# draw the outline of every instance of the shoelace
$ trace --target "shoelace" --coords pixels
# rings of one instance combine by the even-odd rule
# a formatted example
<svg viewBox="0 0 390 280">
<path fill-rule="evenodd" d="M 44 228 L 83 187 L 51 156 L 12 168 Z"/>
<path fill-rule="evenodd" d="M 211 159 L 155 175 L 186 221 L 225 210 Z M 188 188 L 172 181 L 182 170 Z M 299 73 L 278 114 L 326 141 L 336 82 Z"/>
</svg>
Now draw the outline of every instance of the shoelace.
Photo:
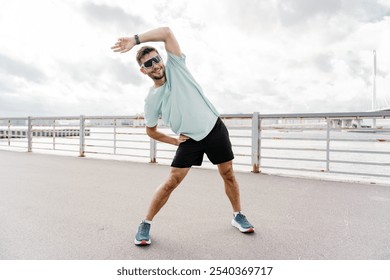
<svg viewBox="0 0 390 280">
<path fill-rule="evenodd" d="M 140 226 L 140 231 L 141 235 L 147 235 L 149 231 L 150 227 L 150 224 L 144 223 L 143 222 Z"/>
<path fill-rule="evenodd" d="M 250 224 L 245 215 L 244 215 L 240 213 L 235 216 L 245 224 L 249 226 Z"/>
</svg>

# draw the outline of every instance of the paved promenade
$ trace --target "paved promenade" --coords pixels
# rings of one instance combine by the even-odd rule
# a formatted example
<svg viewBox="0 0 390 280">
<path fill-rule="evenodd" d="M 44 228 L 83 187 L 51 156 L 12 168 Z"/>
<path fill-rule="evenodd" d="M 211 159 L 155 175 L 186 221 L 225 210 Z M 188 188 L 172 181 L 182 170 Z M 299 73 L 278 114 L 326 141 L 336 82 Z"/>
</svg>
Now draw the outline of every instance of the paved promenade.
<svg viewBox="0 0 390 280">
<path fill-rule="evenodd" d="M 156 216 L 152 229 L 152 246 L 140 248 L 133 245 L 134 235 L 139 222 L 144 215 L 154 190 L 166 177 L 170 167 L 166 166 L 119 161 L 60 156 L 0 150 L 0 259 L 226 259 L 385 259 L 390 260 L 390 186 L 386 186 L 301 179 L 245 173 L 237 173 L 237 179 L 241 186 L 242 203 L 244 212 L 256 228 L 256 233 L 251 235 L 242 234 L 231 226 L 231 209 L 218 173 L 213 170 L 193 169 L 174 193 L 165 208 Z"/>
</svg>

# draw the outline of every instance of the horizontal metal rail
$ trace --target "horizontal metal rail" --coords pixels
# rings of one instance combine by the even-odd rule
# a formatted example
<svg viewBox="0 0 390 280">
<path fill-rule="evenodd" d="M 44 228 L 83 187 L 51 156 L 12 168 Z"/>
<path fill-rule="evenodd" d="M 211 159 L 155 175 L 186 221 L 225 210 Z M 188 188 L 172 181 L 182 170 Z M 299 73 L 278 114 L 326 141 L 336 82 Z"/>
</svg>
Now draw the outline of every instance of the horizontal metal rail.
<svg viewBox="0 0 390 280">
<path fill-rule="evenodd" d="M 317 159 L 299 158 L 289 157 L 290 158 L 275 157 L 271 157 L 263 156 L 262 159 L 266 159 L 279 160 L 287 160 L 298 161 L 302 161 L 319 162 L 326 162 L 326 161 L 324 158 L 323 160 Z"/>
<path fill-rule="evenodd" d="M 265 146 L 267 147 L 262 147 L 262 149 L 267 150 L 276 150 L 293 151 L 325 151 L 325 152 L 329 150 L 325 149 L 311 148 L 299 148 L 281 147 L 273 147 Z"/>
<path fill-rule="evenodd" d="M 390 155 L 390 152 L 380 151 L 371 151 L 353 150 L 345 150 L 333 149 L 328 150 L 331 152 L 342 153 L 352 153 L 369 154 L 386 155 Z"/>
<path fill-rule="evenodd" d="M 238 138 L 243 139 L 241 138 L 247 139 L 251 139 L 251 136 L 244 136 L 230 135 L 230 138 Z"/>
<path fill-rule="evenodd" d="M 285 170 L 294 171 L 314 172 L 324 172 L 327 170 L 323 169 L 319 170 L 318 169 L 302 168 L 285 167 L 277 166 L 269 166 L 265 165 L 267 166 L 262 166 L 262 168 L 271 169 Z"/>
<path fill-rule="evenodd" d="M 41 147 L 40 148 L 36 148 L 37 150 L 41 150 L 54 151 L 69 152 L 76 152 L 79 150 L 75 149 L 77 150 L 60 149 L 56 148 L 56 149 L 45 148 Z"/>
<path fill-rule="evenodd" d="M 308 141 L 324 141 L 327 139 L 325 138 L 305 138 L 289 137 L 261 137 L 262 140 L 291 140 Z"/>
<path fill-rule="evenodd" d="M 364 161 L 366 162 L 350 161 L 333 160 L 331 160 L 332 163 L 336 163 L 349 164 L 355 164 L 364 165 L 381 166 L 390 166 L 390 163 L 382 162 L 380 163 L 376 162 L 372 162 Z"/>
<path fill-rule="evenodd" d="M 390 139 L 333 139 L 330 141 L 335 142 L 373 142 L 371 143 L 378 142 L 390 142 Z"/>
</svg>

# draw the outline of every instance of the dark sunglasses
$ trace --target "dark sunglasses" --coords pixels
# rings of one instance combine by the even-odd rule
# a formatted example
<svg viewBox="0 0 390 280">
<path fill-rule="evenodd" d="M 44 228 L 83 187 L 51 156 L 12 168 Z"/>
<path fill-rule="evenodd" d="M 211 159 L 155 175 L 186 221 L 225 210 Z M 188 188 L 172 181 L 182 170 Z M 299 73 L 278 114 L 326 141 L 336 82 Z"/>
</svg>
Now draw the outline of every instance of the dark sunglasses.
<svg viewBox="0 0 390 280">
<path fill-rule="evenodd" d="M 155 63 L 157 64 L 161 62 L 162 61 L 162 57 L 161 59 L 160 55 L 156 55 L 158 56 L 153 57 L 150 59 L 144 62 L 141 66 L 141 67 L 146 68 L 150 68 L 154 65 L 152 64 Z"/>
</svg>

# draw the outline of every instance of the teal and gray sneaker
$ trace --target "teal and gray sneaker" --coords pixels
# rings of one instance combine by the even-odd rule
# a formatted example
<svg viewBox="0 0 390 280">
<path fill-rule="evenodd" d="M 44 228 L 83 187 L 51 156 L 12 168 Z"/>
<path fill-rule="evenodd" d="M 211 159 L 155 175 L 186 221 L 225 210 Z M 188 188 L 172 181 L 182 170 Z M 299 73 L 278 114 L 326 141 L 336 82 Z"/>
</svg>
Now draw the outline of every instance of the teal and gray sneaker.
<svg viewBox="0 0 390 280">
<path fill-rule="evenodd" d="M 151 225 L 143 220 L 142 221 L 138 228 L 138 232 L 137 233 L 134 241 L 135 245 L 142 246 L 150 245 L 151 244 L 150 233 L 149 234 Z"/>
<path fill-rule="evenodd" d="M 241 232 L 246 233 L 253 233 L 255 230 L 253 226 L 252 226 L 244 215 L 240 213 L 238 213 L 232 220 L 232 225 L 240 230 Z"/>
</svg>

